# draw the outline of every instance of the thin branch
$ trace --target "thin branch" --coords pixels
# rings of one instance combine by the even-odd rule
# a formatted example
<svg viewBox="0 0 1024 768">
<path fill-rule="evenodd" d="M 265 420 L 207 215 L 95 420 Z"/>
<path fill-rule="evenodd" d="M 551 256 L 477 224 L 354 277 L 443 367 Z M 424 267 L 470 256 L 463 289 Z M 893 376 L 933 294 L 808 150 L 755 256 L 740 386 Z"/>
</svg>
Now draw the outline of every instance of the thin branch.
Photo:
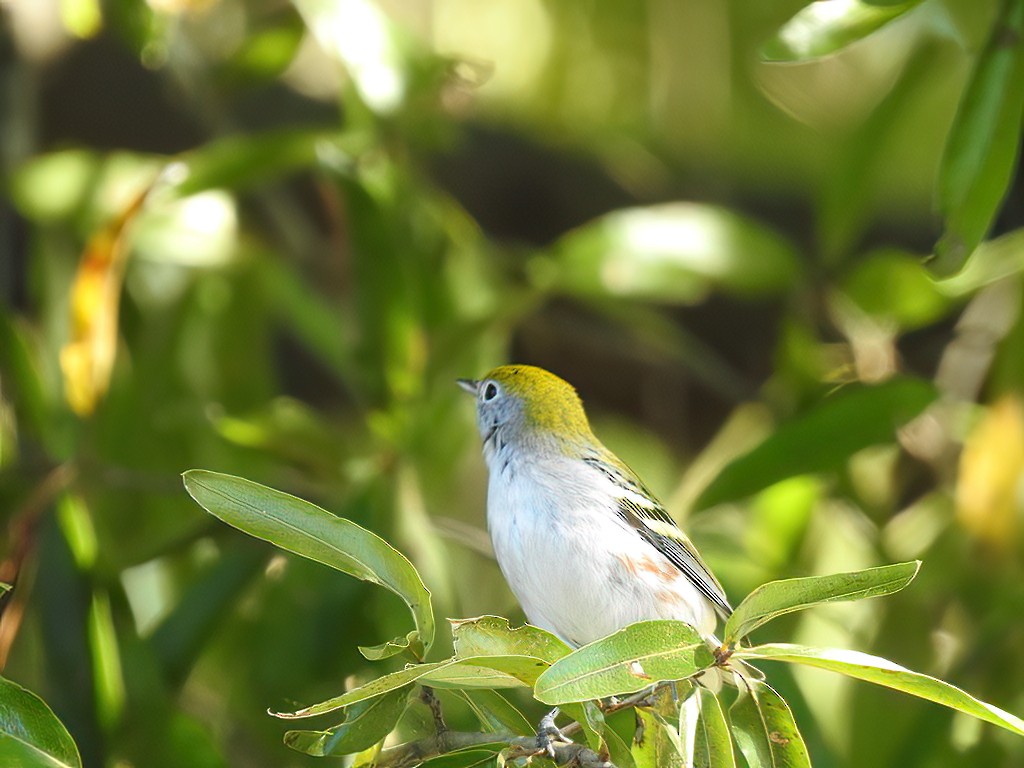
<svg viewBox="0 0 1024 768">
<path fill-rule="evenodd" d="M 544 754 L 539 747 L 535 736 L 519 736 L 506 732 L 463 732 L 443 730 L 429 737 L 383 750 L 374 762 L 375 768 L 408 768 L 428 758 L 449 752 L 486 744 L 503 743 L 515 752 L 509 757 L 525 757 Z M 567 742 L 553 742 L 554 760 L 557 765 L 571 765 L 580 768 L 614 768 L 613 764 L 605 760 L 598 754 L 584 745 Z M 604 706 L 603 711 L 605 715 L 642 705 L 650 699 L 651 690 L 646 690 Z M 581 730 L 581 724 L 575 721 L 561 728 L 562 734 L 571 735 Z M 430 705 L 428 697 L 423 695 L 423 700 Z M 432 690 L 429 697 L 433 698 Z"/>
</svg>

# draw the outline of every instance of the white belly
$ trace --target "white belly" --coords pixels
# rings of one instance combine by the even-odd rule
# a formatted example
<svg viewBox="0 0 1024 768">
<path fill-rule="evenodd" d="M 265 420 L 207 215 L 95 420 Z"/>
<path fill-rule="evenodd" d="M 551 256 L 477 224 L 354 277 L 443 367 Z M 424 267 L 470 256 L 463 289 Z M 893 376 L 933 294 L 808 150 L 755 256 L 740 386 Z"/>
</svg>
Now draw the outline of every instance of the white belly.
<svg viewBox="0 0 1024 768">
<path fill-rule="evenodd" d="M 553 632 L 572 645 L 583 645 L 637 621 L 663 617 L 687 621 L 707 637 L 714 633 L 716 620 L 713 608 L 686 576 L 614 512 L 610 482 L 598 472 L 572 464 L 573 472 L 567 476 L 555 460 L 547 462 L 542 472 L 524 464 L 498 471 L 491 467 L 488 495 L 488 526 L 499 566 L 531 623 Z"/>
</svg>

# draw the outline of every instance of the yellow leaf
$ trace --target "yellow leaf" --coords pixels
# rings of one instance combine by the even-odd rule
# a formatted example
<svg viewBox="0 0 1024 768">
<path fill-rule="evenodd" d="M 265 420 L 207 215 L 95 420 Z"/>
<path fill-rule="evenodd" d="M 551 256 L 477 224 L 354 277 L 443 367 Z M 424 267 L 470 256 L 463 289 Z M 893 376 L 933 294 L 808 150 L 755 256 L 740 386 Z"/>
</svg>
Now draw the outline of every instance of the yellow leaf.
<svg viewBox="0 0 1024 768">
<path fill-rule="evenodd" d="M 1019 397 L 1007 394 L 992 405 L 966 441 L 961 457 L 956 493 L 957 518 L 966 530 L 996 550 L 1005 551 L 1014 546 L 1019 518 L 1024 512 L 1024 408 Z"/>
<path fill-rule="evenodd" d="M 152 186 L 146 186 L 114 220 L 92 236 L 83 252 L 69 296 L 71 325 L 70 340 L 61 350 L 60 363 L 64 379 L 65 397 L 72 410 L 81 417 L 90 415 L 107 390 L 115 361 L 119 304 L 127 253 L 125 231 L 142 207 Z"/>
</svg>

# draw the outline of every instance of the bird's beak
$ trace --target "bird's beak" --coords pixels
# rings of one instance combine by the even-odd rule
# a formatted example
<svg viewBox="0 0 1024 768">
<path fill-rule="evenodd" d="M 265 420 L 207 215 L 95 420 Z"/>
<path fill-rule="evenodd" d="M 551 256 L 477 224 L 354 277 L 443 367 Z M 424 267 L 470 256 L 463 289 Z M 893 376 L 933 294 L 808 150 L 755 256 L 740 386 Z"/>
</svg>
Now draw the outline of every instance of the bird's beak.
<svg viewBox="0 0 1024 768">
<path fill-rule="evenodd" d="M 471 394 L 476 395 L 479 387 L 479 381 L 464 378 L 456 379 L 456 382 L 462 389 Z"/>
</svg>

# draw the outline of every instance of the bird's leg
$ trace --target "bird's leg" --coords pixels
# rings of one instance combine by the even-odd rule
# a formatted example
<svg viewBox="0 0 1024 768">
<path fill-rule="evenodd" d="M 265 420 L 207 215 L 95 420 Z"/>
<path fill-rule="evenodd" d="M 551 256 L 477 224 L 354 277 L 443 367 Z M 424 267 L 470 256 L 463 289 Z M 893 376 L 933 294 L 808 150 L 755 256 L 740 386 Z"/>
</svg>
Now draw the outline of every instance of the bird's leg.
<svg viewBox="0 0 1024 768">
<path fill-rule="evenodd" d="M 555 720 L 560 712 L 559 708 L 554 708 L 541 719 L 537 732 L 537 744 L 538 748 L 543 750 L 549 757 L 554 758 L 555 754 L 553 743 L 555 740 L 572 744 L 572 740 L 557 727 Z"/>
</svg>

